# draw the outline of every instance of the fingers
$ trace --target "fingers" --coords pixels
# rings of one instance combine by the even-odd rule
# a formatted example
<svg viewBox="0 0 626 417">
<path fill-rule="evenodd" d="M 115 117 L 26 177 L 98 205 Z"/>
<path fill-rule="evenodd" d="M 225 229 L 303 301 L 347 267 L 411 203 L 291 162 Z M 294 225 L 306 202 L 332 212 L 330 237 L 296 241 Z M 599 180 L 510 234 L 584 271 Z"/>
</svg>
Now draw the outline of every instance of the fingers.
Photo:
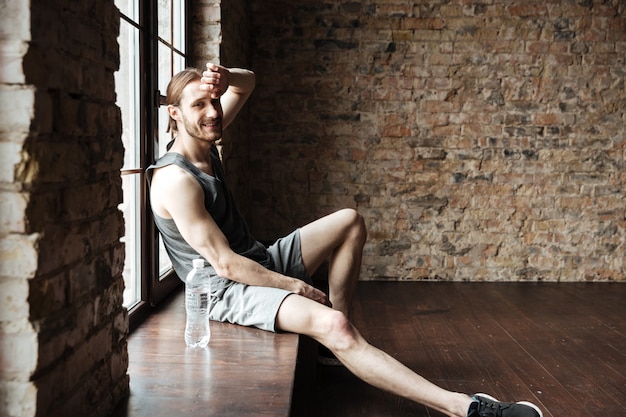
<svg viewBox="0 0 626 417">
<path fill-rule="evenodd" d="M 211 94 L 211 98 L 217 98 L 221 96 L 225 92 L 220 86 L 218 81 L 205 77 L 204 76 L 201 80 L 200 90 L 209 91 Z"/>
<path fill-rule="evenodd" d="M 202 73 L 201 84 L 200 88 L 206 91 L 210 91 L 212 98 L 217 98 L 224 94 L 228 88 L 228 71 L 226 68 L 216 64 L 210 63 L 206 63 L 206 70 Z"/>
<path fill-rule="evenodd" d="M 201 77 L 201 81 L 203 89 L 211 89 L 217 87 L 219 87 L 220 83 L 221 76 L 218 72 L 213 72 L 205 71 L 204 73 L 203 71 L 203 76 Z"/>
<path fill-rule="evenodd" d="M 206 63 L 206 70 L 202 73 L 203 77 L 202 79 L 216 83 L 226 79 L 226 76 L 228 72 L 226 68 L 212 63 Z"/>
<path fill-rule="evenodd" d="M 326 293 L 300 280 L 296 280 L 297 284 L 295 289 L 292 289 L 293 292 L 299 295 L 303 296 L 321 304 L 331 307 L 333 307 Z"/>
<path fill-rule="evenodd" d="M 204 72 L 200 82 L 213 85 L 217 85 L 220 83 L 220 79 L 221 77 L 219 73 L 214 73 Z"/>
<path fill-rule="evenodd" d="M 207 63 L 206 64 L 206 71 L 204 72 L 218 72 L 221 70 L 225 70 L 225 67 L 219 65 L 214 63 L 209 62 Z"/>
<path fill-rule="evenodd" d="M 332 304 L 329 299 L 327 295 L 322 291 L 313 287 L 310 288 L 313 288 L 313 293 L 311 297 L 313 300 L 321 304 L 323 304 L 329 307 L 332 307 Z"/>
</svg>

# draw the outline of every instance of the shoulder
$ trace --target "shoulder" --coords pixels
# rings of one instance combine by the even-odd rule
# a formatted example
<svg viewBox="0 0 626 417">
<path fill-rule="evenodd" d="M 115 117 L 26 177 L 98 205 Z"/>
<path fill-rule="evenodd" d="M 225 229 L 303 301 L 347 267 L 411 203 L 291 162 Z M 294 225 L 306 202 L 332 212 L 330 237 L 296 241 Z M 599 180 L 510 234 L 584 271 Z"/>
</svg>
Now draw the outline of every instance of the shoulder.
<svg viewBox="0 0 626 417">
<path fill-rule="evenodd" d="M 151 189 L 176 190 L 183 190 L 189 187 L 199 186 L 198 182 L 189 171 L 175 164 L 171 164 L 153 169 Z"/>
<path fill-rule="evenodd" d="M 150 198 L 153 211 L 161 217 L 170 218 L 171 205 L 193 201 L 203 192 L 197 180 L 186 170 L 176 165 L 172 164 L 157 168 L 154 167 L 150 189 Z"/>
</svg>

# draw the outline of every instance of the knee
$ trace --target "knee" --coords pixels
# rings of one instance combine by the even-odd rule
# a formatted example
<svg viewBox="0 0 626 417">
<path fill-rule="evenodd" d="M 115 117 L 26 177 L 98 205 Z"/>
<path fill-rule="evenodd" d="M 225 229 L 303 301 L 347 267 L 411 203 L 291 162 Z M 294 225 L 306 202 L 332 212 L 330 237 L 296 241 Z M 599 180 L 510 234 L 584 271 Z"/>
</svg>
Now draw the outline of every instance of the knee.
<svg viewBox="0 0 626 417">
<path fill-rule="evenodd" d="M 367 231 L 366 227 L 365 220 L 361 214 L 357 211 L 353 209 L 345 209 L 340 212 L 344 218 L 344 220 L 347 230 L 348 237 L 356 241 L 362 246 L 364 246 L 367 239 Z"/>
<path fill-rule="evenodd" d="M 329 315 L 325 334 L 323 338 L 323 344 L 333 351 L 344 351 L 350 349 L 356 345 L 358 341 L 356 331 L 353 326 L 347 318 L 342 312 L 333 310 Z"/>
</svg>

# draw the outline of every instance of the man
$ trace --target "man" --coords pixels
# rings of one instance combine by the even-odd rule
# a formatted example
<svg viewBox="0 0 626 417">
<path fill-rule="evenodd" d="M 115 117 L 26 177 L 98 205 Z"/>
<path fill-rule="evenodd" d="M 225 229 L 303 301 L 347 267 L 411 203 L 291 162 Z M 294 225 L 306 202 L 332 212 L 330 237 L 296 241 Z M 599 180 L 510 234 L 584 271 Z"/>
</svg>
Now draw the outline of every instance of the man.
<svg viewBox="0 0 626 417">
<path fill-rule="evenodd" d="M 343 365 L 366 382 L 455 417 L 542 417 L 541 411 L 531 403 L 501 403 L 488 395 L 478 394 L 473 396 L 447 391 L 433 384 L 367 342 L 349 321 L 350 305 L 358 279 L 366 236 L 364 220 L 355 210 L 347 209 L 341 210 L 304 226 L 267 248 L 256 241 L 239 212 L 227 187 L 215 143 L 240 110 L 254 89 L 255 77 L 250 71 L 207 64 L 206 72 L 190 69 L 175 75 L 168 87 L 166 100 L 170 117 L 170 129 L 177 133 L 169 152 L 147 170 L 151 188 L 151 204 L 155 220 L 178 276 L 184 279 L 191 268 L 192 259 L 202 257 L 210 264 L 212 271 L 212 303 L 211 318 L 272 331 L 291 332 L 308 335 L 330 350 Z M 312 285 L 310 275 L 328 258 L 329 296 Z"/>
</svg>

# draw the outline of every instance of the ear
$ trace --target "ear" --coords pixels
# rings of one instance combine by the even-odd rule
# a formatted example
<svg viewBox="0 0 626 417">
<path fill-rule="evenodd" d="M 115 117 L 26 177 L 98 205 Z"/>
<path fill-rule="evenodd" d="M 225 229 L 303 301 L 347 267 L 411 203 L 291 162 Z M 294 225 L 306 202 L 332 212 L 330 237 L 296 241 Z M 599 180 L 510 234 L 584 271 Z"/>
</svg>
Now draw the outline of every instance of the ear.
<svg viewBox="0 0 626 417">
<path fill-rule="evenodd" d="M 171 118 L 177 121 L 181 121 L 180 110 L 177 106 L 172 105 L 168 105 L 167 108 L 167 110 Z"/>
</svg>

